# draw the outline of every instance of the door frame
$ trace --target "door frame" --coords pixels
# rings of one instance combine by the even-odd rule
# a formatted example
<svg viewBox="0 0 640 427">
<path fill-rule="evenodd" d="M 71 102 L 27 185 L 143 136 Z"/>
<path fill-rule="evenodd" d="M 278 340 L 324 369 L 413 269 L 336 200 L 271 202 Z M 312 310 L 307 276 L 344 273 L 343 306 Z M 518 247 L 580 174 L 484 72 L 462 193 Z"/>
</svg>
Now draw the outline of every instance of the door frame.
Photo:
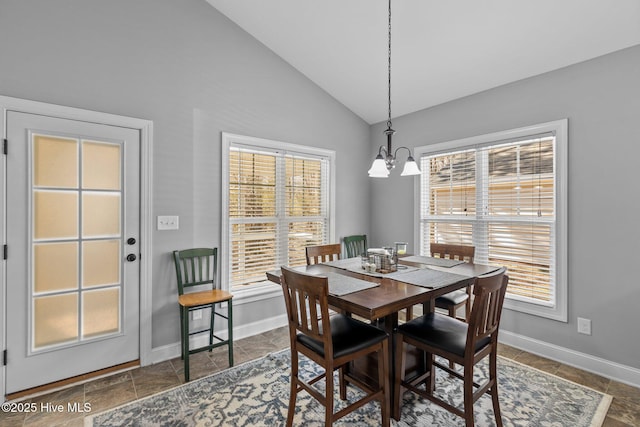
<svg viewBox="0 0 640 427">
<path fill-rule="evenodd" d="M 151 363 L 152 343 L 152 289 L 151 284 L 152 262 L 152 183 L 152 159 L 153 121 L 135 118 L 40 102 L 4 96 L 0 95 L 0 110 L 2 126 L 2 141 L 7 137 L 7 112 L 12 111 L 49 116 L 53 117 L 135 129 L 140 131 L 140 295 L 140 305 L 139 309 L 140 321 L 140 362 L 143 367 Z M 4 365 L 3 354 L 6 347 L 6 330 L 8 323 L 6 317 L 6 261 L 2 256 L 0 264 L 0 307 L 2 311 L 0 318 L 0 402 L 5 402 L 5 389 L 6 369 Z M 6 185 L 6 157 L 2 151 L 2 160 L 0 164 L 0 211 L 3 219 L 0 225 L 0 240 L 2 245 L 6 245 Z M 11 151 L 11 145 L 7 148 Z"/>
</svg>

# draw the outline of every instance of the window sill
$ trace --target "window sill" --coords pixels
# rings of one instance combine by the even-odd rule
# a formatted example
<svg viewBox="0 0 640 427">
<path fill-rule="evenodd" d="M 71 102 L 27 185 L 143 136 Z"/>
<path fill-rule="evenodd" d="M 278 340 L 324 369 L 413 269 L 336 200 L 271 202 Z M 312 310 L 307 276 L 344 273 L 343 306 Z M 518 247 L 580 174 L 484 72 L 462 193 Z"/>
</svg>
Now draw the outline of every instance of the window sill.
<svg viewBox="0 0 640 427">
<path fill-rule="evenodd" d="M 250 303 L 283 296 L 281 285 L 268 281 L 264 281 L 251 286 L 247 289 L 235 290 L 230 291 L 234 294 L 233 301 L 234 305 L 238 305 Z"/>
<path fill-rule="evenodd" d="M 560 304 L 557 306 L 547 306 L 530 303 L 512 298 L 505 298 L 503 305 L 504 309 L 515 311 L 532 315 L 566 323 L 568 321 L 567 314 L 566 305 L 564 306 Z"/>
</svg>

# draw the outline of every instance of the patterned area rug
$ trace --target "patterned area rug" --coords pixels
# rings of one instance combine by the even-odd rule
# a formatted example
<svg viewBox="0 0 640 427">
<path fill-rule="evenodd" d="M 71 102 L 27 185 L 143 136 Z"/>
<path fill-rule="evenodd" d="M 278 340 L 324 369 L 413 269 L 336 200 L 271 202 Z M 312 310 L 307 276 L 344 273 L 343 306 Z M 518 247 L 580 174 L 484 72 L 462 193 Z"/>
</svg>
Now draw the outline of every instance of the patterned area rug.
<svg viewBox="0 0 640 427">
<path fill-rule="evenodd" d="M 290 353 L 287 349 L 175 388 L 87 418 L 84 426 L 281 426 L 285 424 L 288 409 Z M 601 426 L 611 401 L 610 396 L 504 358 L 499 358 L 499 392 L 504 426 L 594 427 Z M 465 426 L 462 419 L 427 401 L 418 398 L 412 393 L 406 393 L 400 422 L 391 421 L 393 426 Z M 304 391 L 298 395 L 294 425 L 319 426 L 323 424 L 323 407 Z M 377 402 L 372 402 L 341 419 L 334 425 L 351 426 L 380 426 L 380 410 Z M 484 395 L 474 405 L 476 426 L 495 426 L 490 396 Z M 443 395 L 460 397 L 452 400 L 453 404 L 461 406 L 461 383 L 443 372 L 436 392 Z M 303 358 L 300 372 L 316 373 L 319 369 L 315 363 Z M 347 399 L 353 401 L 360 391 L 351 385 Z M 486 366 L 480 366 L 477 377 L 486 376 Z M 344 402 L 336 398 L 336 410 L 345 406 Z"/>
</svg>

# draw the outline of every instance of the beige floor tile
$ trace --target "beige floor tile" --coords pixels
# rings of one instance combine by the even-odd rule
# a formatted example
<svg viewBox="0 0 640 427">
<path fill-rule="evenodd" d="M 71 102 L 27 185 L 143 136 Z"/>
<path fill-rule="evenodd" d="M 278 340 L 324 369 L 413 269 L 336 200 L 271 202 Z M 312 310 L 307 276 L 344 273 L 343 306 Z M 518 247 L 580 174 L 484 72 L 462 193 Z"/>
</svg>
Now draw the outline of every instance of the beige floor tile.
<svg viewBox="0 0 640 427">
<path fill-rule="evenodd" d="M 0 412 L 0 425 L 4 427 L 16 427 L 23 426 L 26 414 L 23 412 Z"/>
<path fill-rule="evenodd" d="M 610 383 L 610 379 L 566 365 L 560 365 L 556 373 L 558 376 L 601 392 L 606 392 Z"/>
<path fill-rule="evenodd" d="M 632 404 L 640 406 L 640 388 L 636 388 L 616 381 L 611 381 L 607 390 L 607 393 L 612 395 L 616 397 L 627 401 Z"/>
<path fill-rule="evenodd" d="M 158 363 L 143 367 L 130 371 L 131 376 L 134 380 L 138 377 L 151 375 L 154 376 L 169 376 L 174 375 L 176 371 L 174 366 L 171 361 L 165 361 Z M 179 359 L 181 364 L 182 363 L 181 359 Z"/>
<path fill-rule="evenodd" d="M 513 347 L 499 343 L 498 346 L 498 355 L 512 359 L 514 359 L 522 353 L 522 350 L 517 349 Z"/>
<path fill-rule="evenodd" d="M 84 422 L 84 417 L 82 414 L 74 413 L 53 413 L 49 414 L 44 414 L 25 420 L 24 427 L 50 427 L 73 426 L 82 426 Z"/>
<path fill-rule="evenodd" d="M 33 398 L 29 401 L 37 407 L 37 411 L 26 414 L 23 425 L 35 427 L 41 426 L 46 427 L 57 425 L 76 418 L 82 418 L 83 414 L 78 412 L 78 410 L 84 410 L 85 397 L 84 388 L 84 384 L 69 387 L 69 388 Z"/>
<path fill-rule="evenodd" d="M 119 373 L 85 383 L 84 388 L 85 392 L 97 390 L 117 384 L 131 380 L 131 370 L 126 372 Z"/>
<path fill-rule="evenodd" d="M 640 426 L 640 406 L 633 404 L 626 400 L 614 397 L 614 398 L 607 414 L 610 417 L 633 426 Z"/>
<path fill-rule="evenodd" d="M 175 372 L 170 375 L 145 375 L 134 378 L 134 386 L 137 397 L 140 398 L 152 395 L 179 385 L 182 383 L 181 378 Z"/>
<path fill-rule="evenodd" d="M 85 417 L 82 416 L 75 418 L 68 420 L 54 427 L 83 427 L 84 425 L 84 418 Z"/>
<path fill-rule="evenodd" d="M 540 370 L 553 374 L 555 374 L 561 364 L 552 360 L 545 358 L 526 352 L 522 352 L 513 359 L 521 363 L 526 364 Z"/>
<path fill-rule="evenodd" d="M 130 381 L 118 383 L 98 390 L 89 391 L 85 393 L 85 402 L 90 403 L 92 413 L 100 412 L 123 404 L 135 400 L 137 397 L 132 379 Z"/>
<path fill-rule="evenodd" d="M 607 416 L 602 426 L 603 427 L 637 427 L 626 423 L 622 422 L 611 417 Z"/>
</svg>

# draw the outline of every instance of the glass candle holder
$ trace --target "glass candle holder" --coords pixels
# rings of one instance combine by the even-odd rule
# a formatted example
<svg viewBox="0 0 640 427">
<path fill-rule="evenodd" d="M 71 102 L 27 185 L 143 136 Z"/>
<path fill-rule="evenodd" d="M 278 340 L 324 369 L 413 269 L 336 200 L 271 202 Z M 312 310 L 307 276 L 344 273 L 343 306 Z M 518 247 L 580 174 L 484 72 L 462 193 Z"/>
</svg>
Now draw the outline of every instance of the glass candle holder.
<svg viewBox="0 0 640 427">
<path fill-rule="evenodd" d="M 404 242 L 395 242 L 395 248 L 397 255 L 404 255 L 407 253 L 407 249 L 408 243 Z"/>
</svg>

